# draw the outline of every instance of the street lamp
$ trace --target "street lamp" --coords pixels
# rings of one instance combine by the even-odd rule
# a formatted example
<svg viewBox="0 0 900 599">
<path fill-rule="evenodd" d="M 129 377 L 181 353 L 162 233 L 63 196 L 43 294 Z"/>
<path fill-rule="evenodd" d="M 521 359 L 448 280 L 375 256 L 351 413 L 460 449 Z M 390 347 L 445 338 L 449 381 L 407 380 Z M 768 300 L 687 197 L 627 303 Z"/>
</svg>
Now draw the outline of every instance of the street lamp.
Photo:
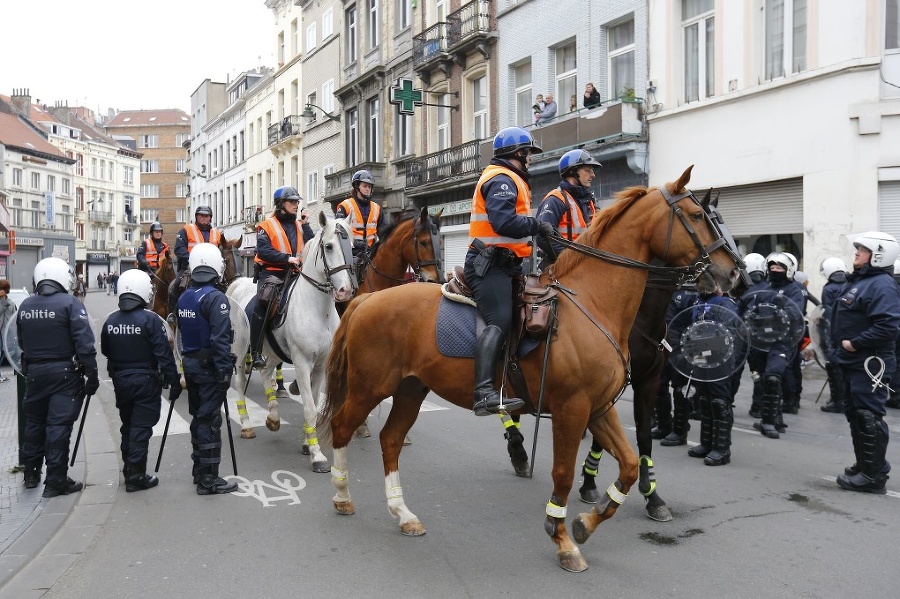
<svg viewBox="0 0 900 599">
<path fill-rule="evenodd" d="M 315 113 L 312 108 L 318 108 L 325 116 L 329 120 L 340 123 L 340 115 L 333 115 L 320 107 L 316 105 L 311 103 L 307 103 L 304 110 L 300 116 L 306 118 L 315 119 Z"/>
<path fill-rule="evenodd" d="M 188 168 L 184 173 L 192 178 L 200 177 L 205 179 L 208 177 L 205 175 L 206 169 L 206 165 L 202 165 L 200 174 L 192 169 Z"/>
</svg>

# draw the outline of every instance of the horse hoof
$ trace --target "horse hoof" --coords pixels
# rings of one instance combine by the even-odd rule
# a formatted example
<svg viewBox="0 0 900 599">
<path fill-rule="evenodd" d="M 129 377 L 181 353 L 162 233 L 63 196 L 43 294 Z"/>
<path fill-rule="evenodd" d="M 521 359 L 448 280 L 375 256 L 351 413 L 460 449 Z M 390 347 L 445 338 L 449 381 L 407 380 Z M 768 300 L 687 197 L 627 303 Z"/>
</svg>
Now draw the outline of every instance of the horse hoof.
<svg viewBox="0 0 900 599">
<path fill-rule="evenodd" d="M 407 522 L 401 525 L 401 533 L 405 536 L 422 536 L 427 532 L 421 522 L 417 520 L 412 520 L 414 521 Z"/>
<path fill-rule="evenodd" d="M 309 456 L 310 454 L 309 445 L 305 444 L 303 444 L 301 450 L 301 454 L 305 456 Z"/>
<path fill-rule="evenodd" d="M 331 470 L 328 461 L 321 461 L 319 462 L 312 462 L 312 468 L 313 472 L 318 473 L 330 473 Z"/>
<path fill-rule="evenodd" d="M 279 430 L 281 425 L 279 420 L 272 419 L 269 415 L 266 420 L 266 426 L 270 431 L 275 432 Z"/>
<path fill-rule="evenodd" d="M 342 515 L 353 515 L 355 512 L 355 507 L 352 500 L 344 502 L 334 501 L 333 500 L 333 504 L 337 512 Z"/>
<path fill-rule="evenodd" d="M 591 534 L 584 523 L 582 516 L 579 515 L 572 523 L 572 538 L 579 544 L 584 544 L 589 538 Z"/>
<path fill-rule="evenodd" d="M 523 461 L 511 460 L 512 465 L 516 476 L 525 478 L 529 478 L 528 461 Z"/>
<path fill-rule="evenodd" d="M 586 562 L 578 550 L 569 552 L 562 552 L 558 554 L 559 562 L 560 567 L 569 572 L 584 572 L 588 567 Z"/>
<path fill-rule="evenodd" d="M 289 392 L 294 395 L 299 395 L 299 387 L 296 380 L 295 380 L 289 384 Z"/>
<path fill-rule="evenodd" d="M 249 429 L 242 429 L 241 432 L 241 438 L 246 439 L 252 439 L 256 437 L 255 430 L 251 428 L 247 428 Z"/>
<path fill-rule="evenodd" d="M 288 392 L 283 388 L 279 388 L 281 389 L 276 390 L 276 398 L 287 398 L 289 397 Z"/>
<path fill-rule="evenodd" d="M 358 428 L 356 434 L 357 438 L 368 438 L 372 436 L 367 425 L 364 424 Z"/>
<path fill-rule="evenodd" d="M 663 505 L 661 506 L 652 506 L 648 505 L 646 508 L 648 517 L 654 521 L 665 522 L 673 521 L 674 517 L 668 506 Z"/>
<path fill-rule="evenodd" d="M 580 499 L 583 503 L 590 504 L 598 504 L 600 497 L 598 490 L 596 488 L 590 489 L 585 489 L 581 488 L 583 489 L 579 489 Z"/>
<path fill-rule="evenodd" d="M 402 444 L 404 446 L 409 446 L 413 443 L 412 442 L 408 435 L 404 437 L 404 440 Z"/>
</svg>

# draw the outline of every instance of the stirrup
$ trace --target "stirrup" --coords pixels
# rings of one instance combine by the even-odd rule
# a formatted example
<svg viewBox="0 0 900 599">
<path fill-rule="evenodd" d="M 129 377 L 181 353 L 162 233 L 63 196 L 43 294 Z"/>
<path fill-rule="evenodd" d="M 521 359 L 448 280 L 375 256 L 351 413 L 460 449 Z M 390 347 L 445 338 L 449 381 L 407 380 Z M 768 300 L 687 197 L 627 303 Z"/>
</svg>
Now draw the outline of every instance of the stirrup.
<svg viewBox="0 0 900 599">
<path fill-rule="evenodd" d="M 252 352 L 251 356 L 252 364 L 253 369 L 263 369 L 266 365 L 266 357 L 262 356 L 261 352 Z"/>
</svg>

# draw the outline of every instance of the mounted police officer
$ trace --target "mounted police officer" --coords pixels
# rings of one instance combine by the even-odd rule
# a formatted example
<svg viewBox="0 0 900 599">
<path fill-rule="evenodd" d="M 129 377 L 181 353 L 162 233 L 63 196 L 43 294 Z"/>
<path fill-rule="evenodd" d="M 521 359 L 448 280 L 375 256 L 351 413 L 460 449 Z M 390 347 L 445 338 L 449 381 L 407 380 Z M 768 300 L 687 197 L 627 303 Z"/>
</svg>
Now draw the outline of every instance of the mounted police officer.
<svg viewBox="0 0 900 599">
<path fill-rule="evenodd" d="M 156 314 L 146 309 L 153 302 L 154 290 L 150 276 L 136 268 L 125 272 L 120 278 L 119 310 L 110 314 L 103 326 L 101 334 L 101 352 L 108 358 L 108 371 L 113 383 L 121 422 L 121 451 L 124 466 L 123 470 L 127 493 L 156 487 L 159 479 L 146 473 L 149 440 L 152 436 L 152 429 L 160 419 L 160 397 L 164 381 L 171 387 L 170 400 L 175 401 L 182 390 L 166 326 Z"/>
<path fill-rule="evenodd" d="M 891 468 L 885 457 L 890 431 L 883 419 L 891 381 L 896 366 L 895 343 L 900 331 L 900 289 L 892 277 L 894 264 L 900 252 L 896 238 L 883 232 L 871 231 L 858 236 L 853 241 L 855 250 L 853 269 L 831 309 L 831 343 L 833 361 L 839 365 L 843 373 L 845 396 L 845 414 L 850 426 L 856 462 L 837 478 L 838 485 L 847 490 L 880 494 L 886 494 L 885 483 Z"/>
<path fill-rule="evenodd" d="M 595 168 L 602 166 L 585 150 L 573 150 L 564 154 L 559 161 L 559 170 L 562 180 L 559 186 L 548 193 L 541 202 L 537 212 L 537 219 L 550 224 L 568 240 L 573 241 L 589 226 L 595 212 L 595 199 L 591 186 L 596 175 Z M 542 251 L 543 258 L 540 265 L 541 271 L 553 263 L 564 247 L 548 238 L 539 237 L 538 244 Z"/>
<path fill-rule="evenodd" d="M 178 278 L 172 284 L 169 291 L 169 310 L 173 311 L 181 294 L 188 287 L 190 277 L 189 256 L 192 249 L 199 243 L 210 243 L 218 247 L 222 239 L 222 232 L 211 225 L 213 213 L 211 207 L 201 204 L 195 211 L 195 222 L 185 225 L 176 236 L 174 251 L 177 261 Z"/>
<path fill-rule="evenodd" d="M 178 327 L 181 333 L 184 376 L 187 384 L 189 411 L 193 418 L 190 425 L 193 446 L 194 476 L 197 494 L 202 495 L 230 493 L 237 489 L 236 483 L 226 481 L 218 476 L 222 445 L 221 432 L 222 419 L 221 412 L 233 373 L 234 357 L 231 353 L 232 332 L 229 300 L 218 287 L 224 272 L 224 261 L 218 247 L 203 242 L 194 247 L 189 259 L 192 284 L 182 295 L 178 303 Z"/>
<path fill-rule="evenodd" d="M 23 409 L 25 424 L 22 444 L 25 469 L 25 488 L 35 488 L 39 483 L 42 463 L 46 457 L 47 471 L 43 496 L 48 498 L 80 491 L 84 485 L 67 477 L 70 439 L 73 426 L 86 396 L 95 394 L 99 388 L 95 341 L 84 305 L 68 293 L 74 282 L 74 274 L 66 262 L 56 257 L 42 259 L 34 269 L 35 294 L 25 299 L 19 309 L 16 322 L 19 345 L 22 351 L 22 368 L 27 380 Z"/>
<path fill-rule="evenodd" d="M 371 173 L 367 170 L 359 170 L 353 174 L 351 182 L 352 190 L 350 196 L 339 204 L 335 211 L 336 218 L 348 218 L 353 234 L 353 247 L 352 252 L 358 263 L 364 260 L 377 238 L 378 232 L 384 227 L 384 218 L 380 205 L 372 200 L 375 181 Z"/>
<path fill-rule="evenodd" d="M 136 254 L 136 266 L 145 272 L 152 273 L 159 267 L 160 257 L 169 254 L 169 246 L 162 239 L 164 230 L 162 225 L 158 222 L 153 222 L 150 227 L 150 231 L 149 235 L 142 243 L 139 247 Z"/>
<path fill-rule="evenodd" d="M 288 274 L 291 270 L 299 270 L 301 266 L 300 254 L 304 243 L 303 231 L 297 217 L 301 197 L 295 188 L 285 186 L 274 190 L 274 202 L 275 210 L 271 216 L 257 225 L 256 255 L 254 260 L 256 264 L 257 302 L 250 322 L 251 334 L 251 357 L 254 368 L 264 368 L 265 360 L 260 354 L 271 301 L 277 298 L 282 289 Z"/>
<path fill-rule="evenodd" d="M 474 413 L 481 416 L 520 409 L 525 404 L 520 398 L 508 398 L 503 402 L 493 383 L 497 372 L 497 367 L 512 321 L 513 279 L 522 273 L 522 259 L 532 254 L 527 238 L 539 234 L 550 237 L 554 231 L 552 224 L 539 221 L 531 215 L 531 198 L 528 169 L 531 154 L 541 152 L 529 132 L 519 127 L 509 127 L 498 131 L 493 142 L 493 159 L 483 172 L 476 186 L 472 204 L 469 235 L 472 239 L 465 261 L 464 274 L 486 326 L 478 338 L 475 353 Z"/>
<path fill-rule="evenodd" d="M 761 422 L 753 425 L 766 437 L 776 439 L 786 430 L 783 420 L 781 406 L 783 396 L 782 382 L 791 360 L 797 349 L 797 340 L 780 339 L 775 341 L 766 349 L 751 349 L 748 361 L 751 371 L 761 373 L 762 396 L 760 404 Z M 793 277 L 796 270 L 795 262 L 785 252 L 773 252 L 766 257 L 767 273 L 767 280 L 760 290 L 741 298 L 741 316 L 758 309 L 767 309 L 771 306 L 790 317 L 790 334 L 798 325 L 802 336 L 802 313 L 806 299 L 802 291 L 802 286 L 793 284 Z"/>
<path fill-rule="evenodd" d="M 823 288 L 821 302 L 823 307 L 822 320 L 826 332 L 831 330 L 830 318 L 832 309 L 839 296 L 840 291 L 847 279 L 847 266 L 841 258 L 834 257 L 824 259 L 820 268 L 820 274 L 827 280 Z M 833 413 L 844 413 L 844 384 L 840 367 L 829 360 L 825 365 L 830 395 L 829 401 L 824 405 L 820 407 L 821 411 Z M 821 342 L 826 343 L 831 340 L 822 337 Z"/>
</svg>

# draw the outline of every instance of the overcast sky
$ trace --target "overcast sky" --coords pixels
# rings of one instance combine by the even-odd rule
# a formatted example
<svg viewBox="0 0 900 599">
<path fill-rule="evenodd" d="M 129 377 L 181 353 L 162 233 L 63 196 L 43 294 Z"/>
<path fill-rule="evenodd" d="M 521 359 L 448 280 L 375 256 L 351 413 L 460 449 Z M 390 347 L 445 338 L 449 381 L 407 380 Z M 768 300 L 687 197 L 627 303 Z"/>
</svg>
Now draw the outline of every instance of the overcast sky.
<svg viewBox="0 0 900 599">
<path fill-rule="evenodd" d="M 83 105 L 102 112 L 111 107 L 119 110 L 179 108 L 190 114 L 190 96 L 205 78 L 223 83 L 241 72 L 261 66 L 272 66 L 275 43 L 274 16 L 262 0 L 154 0 L 150 2 L 133 2 L 129 0 L 68 0 L 14 1 L 2 0 L 0 19 L 0 94 L 11 96 L 13 89 L 28 88 L 33 99 L 52 106 L 56 101 L 68 101 L 70 106 Z"/>
</svg>

